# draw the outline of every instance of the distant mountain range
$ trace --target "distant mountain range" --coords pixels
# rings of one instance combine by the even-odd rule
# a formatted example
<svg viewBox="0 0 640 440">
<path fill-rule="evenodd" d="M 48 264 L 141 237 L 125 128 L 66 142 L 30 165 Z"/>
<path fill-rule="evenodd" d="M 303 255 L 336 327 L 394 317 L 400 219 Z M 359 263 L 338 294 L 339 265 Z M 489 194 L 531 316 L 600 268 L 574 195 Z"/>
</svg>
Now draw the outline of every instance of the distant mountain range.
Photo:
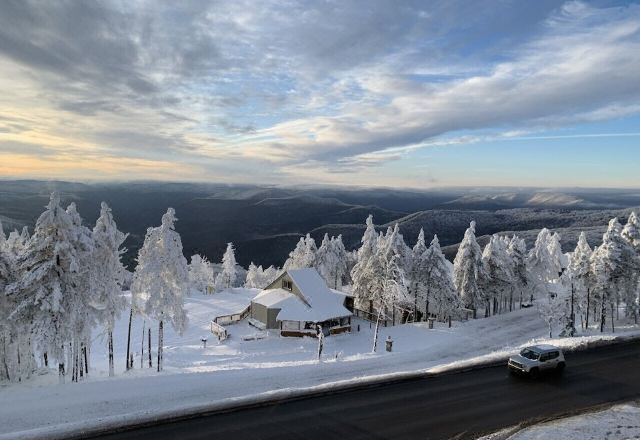
<svg viewBox="0 0 640 440">
<path fill-rule="evenodd" d="M 177 230 L 181 233 L 186 257 L 199 252 L 216 262 L 220 259 L 227 242 L 233 242 L 237 249 L 237 259 L 244 267 L 250 263 L 282 265 L 287 255 L 302 234 L 309 233 L 319 241 L 326 231 L 331 235 L 342 234 L 347 248 L 358 247 L 366 217 L 373 213 L 375 223 L 383 230 L 397 222 L 408 244 L 413 244 L 421 226 L 429 239 L 436 232 L 450 257 L 471 220 L 476 220 L 478 236 L 506 231 L 520 234 L 531 244 L 540 228 L 558 229 L 563 237 L 563 246 L 567 251 L 574 245 L 580 230 L 588 231 L 591 244 L 597 244 L 609 219 L 617 215 L 624 220 L 632 207 L 640 207 L 640 190 L 589 189 L 447 188 L 422 191 L 375 188 L 360 189 L 325 187 L 293 188 L 274 186 L 139 182 L 99 184 L 34 181 L 0 181 L 0 216 L 5 232 L 27 225 L 32 232 L 34 223 L 47 201 L 49 193 L 54 190 L 59 191 L 64 203 L 75 202 L 87 225 L 92 225 L 98 216 L 100 202 L 105 201 L 111 206 L 119 228 L 128 233 L 126 261 L 131 267 L 148 227 L 158 225 L 162 215 L 169 206 L 175 208 L 178 217 Z"/>
</svg>

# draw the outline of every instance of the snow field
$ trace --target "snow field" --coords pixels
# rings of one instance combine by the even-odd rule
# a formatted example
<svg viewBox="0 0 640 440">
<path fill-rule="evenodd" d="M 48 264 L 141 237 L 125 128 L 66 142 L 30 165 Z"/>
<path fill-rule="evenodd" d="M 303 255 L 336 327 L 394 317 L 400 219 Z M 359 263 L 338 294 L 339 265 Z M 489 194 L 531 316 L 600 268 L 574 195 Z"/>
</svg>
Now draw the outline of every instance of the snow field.
<svg viewBox="0 0 640 440">
<path fill-rule="evenodd" d="M 193 294 L 185 300 L 189 325 L 181 337 L 169 325 L 165 326 L 164 372 L 156 373 L 157 322 L 151 322 L 153 369 L 146 368 L 146 335 L 144 368 L 140 368 L 140 347 L 143 319 L 137 316 L 132 326 L 132 349 L 135 353 L 134 370 L 124 373 L 128 314 L 121 316 L 114 330 L 116 377 L 109 378 L 106 341 L 102 334 L 95 334 L 91 356 L 93 364 L 89 381 L 57 385 L 57 373 L 44 374 L 27 383 L 6 385 L 0 390 L 0 438 L 16 438 L 17 432 L 22 436 L 47 433 L 51 438 L 62 438 L 71 431 L 112 424 L 116 425 L 186 413 L 204 408 L 212 409 L 276 398 L 285 398 L 308 392 L 325 390 L 359 383 L 469 367 L 482 363 L 501 360 L 523 345 L 546 340 L 547 325 L 534 308 L 518 310 L 507 314 L 465 322 L 454 322 L 452 329 L 439 322 L 432 331 L 423 323 L 380 328 L 378 353 L 371 353 L 373 329 L 367 321 L 353 320 L 353 333 L 326 337 L 322 364 L 316 360 L 317 341 L 313 338 L 283 338 L 268 332 L 265 339 L 246 341 L 241 337 L 261 332 L 244 322 L 229 326 L 230 338 L 219 345 L 209 330 L 209 323 L 215 316 L 240 311 L 259 290 L 238 288 L 212 295 Z M 555 344 L 571 349 L 618 336 L 594 334 L 582 337 L 549 340 Z M 617 332 L 628 335 L 640 334 L 637 327 L 620 325 Z M 384 340 L 390 335 L 394 342 L 392 354 L 384 351 Z M 202 336 L 208 337 L 207 349 L 202 347 Z"/>
</svg>

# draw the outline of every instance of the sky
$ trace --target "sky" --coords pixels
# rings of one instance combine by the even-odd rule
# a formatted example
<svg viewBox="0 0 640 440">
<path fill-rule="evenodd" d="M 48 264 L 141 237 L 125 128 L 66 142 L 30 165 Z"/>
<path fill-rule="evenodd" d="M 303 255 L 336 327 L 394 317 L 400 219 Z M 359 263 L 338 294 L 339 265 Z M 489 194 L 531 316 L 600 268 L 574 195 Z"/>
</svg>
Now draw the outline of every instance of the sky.
<svg viewBox="0 0 640 440">
<path fill-rule="evenodd" d="M 612 1 L 375 1 L 234 0 L 230 1 L 57 1 L 5 0 L 0 3 L 0 179 L 31 178 L 85 181 L 134 180 L 196 181 L 274 184 L 329 184 L 426 188 L 444 186 L 525 186 L 640 187 L 640 3 Z"/>
</svg>

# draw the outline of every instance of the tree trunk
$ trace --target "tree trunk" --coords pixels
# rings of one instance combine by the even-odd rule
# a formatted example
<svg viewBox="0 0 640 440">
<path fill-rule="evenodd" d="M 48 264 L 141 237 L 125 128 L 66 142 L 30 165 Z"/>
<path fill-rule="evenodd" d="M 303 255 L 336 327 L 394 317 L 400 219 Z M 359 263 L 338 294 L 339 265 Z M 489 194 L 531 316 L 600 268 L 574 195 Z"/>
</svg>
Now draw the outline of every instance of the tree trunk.
<svg viewBox="0 0 640 440">
<path fill-rule="evenodd" d="M 602 333 L 604 332 L 606 316 L 605 309 L 606 311 L 605 304 L 605 296 L 603 292 L 601 303 L 601 313 L 600 332 Z"/>
<path fill-rule="evenodd" d="M 162 371 L 162 367 L 163 345 L 163 322 L 161 319 L 159 322 L 158 344 L 157 368 L 158 372 Z"/>
<path fill-rule="evenodd" d="M 585 329 L 588 329 L 589 323 L 589 318 L 590 298 L 590 290 L 591 289 L 587 288 L 587 301 L 586 310 L 585 325 Z"/>
<path fill-rule="evenodd" d="M 146 321 L 143 321 L 143 325 L 141 343 L 141 349 L 140 366 L 141 370 L 143 368 L 144 356 L 144 349 L 145 335 L 145 331 Z"/>
<path fill-rule="evenodd" d="M 148 328 L 148 360 L 149 368 L 152 368 L 152 362 L 151 343 L 151 328 Z"/>
<path fill-rule="evenodd" d="M 114 359 L 113 338 L 113 334 L 112 330 L 108 330 L 108 348 L 109 352 L 108 356 L 109 360 L 109 376 L 112 377 L 114 376 Z"/>
<path fill-rule="evenodd" d="M 80 346 L 80 350 L 78 352 L 79 373 L 79 377 L 81 380 L 84 376 L 84 371 L 82 359 L 84 352 L 85 346 L 84 348 L 84 343 L 80 343 L 79 346 Z"/>
<path fill-rule="evenodd" d="M 512 312 L 513 310 L 513 287 L 510 292 L 509 305 L 509 312 Z"/>
<path fill-rule="evenodd" d="M 614 320 L 614 305 L 615 304 L 611 303 L 611 325 L 612 333 L 616 332 L 615 331 Z"/>
<path fill-rule="evenodd" d="M 89 373 L 88 360 L 88 348 L 86 344 L 85 344 L 83 352 L 84 356 L 85 375 L 85 377 L 88 377 Z"/>
<path fill-rule="evenodd" d="M 379 310 L 378 313 L 374 335 L 374 338 L 372 352 L 374 352 L 375 354 L 377 347 L 377 342 L 379 327 L 380 320 L 381 310 Z"/>
<path fill-rule="evenodd" d="M 520 291 L 520 295 L 519 304 L 520 308 L 522 308 L 523 294 L 522 288 Z"/>
<path fill-rule="evenodd" d="M 133 312 L 133 307 L 131 307 L 130 312 L 128 328 L 128 338 L 127 342 L 126 361 L 126 370 L 127 372 L 130 368 L 130 349 L 131 335 L 131 331 Z"/>
</svg>

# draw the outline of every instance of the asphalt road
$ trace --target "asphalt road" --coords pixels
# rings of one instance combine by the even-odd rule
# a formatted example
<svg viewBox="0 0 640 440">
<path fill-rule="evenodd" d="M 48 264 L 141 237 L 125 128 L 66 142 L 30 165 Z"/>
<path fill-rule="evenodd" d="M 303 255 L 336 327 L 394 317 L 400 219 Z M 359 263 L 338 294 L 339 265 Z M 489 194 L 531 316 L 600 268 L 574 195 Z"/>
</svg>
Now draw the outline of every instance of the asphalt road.
<svg viewBox="0 0 640 440">
<path fill-rule="evenodd" d="M 610 402 L 640 398 L 640 343 L 635 343 L 605 347 L 566 355 L 567 367 L 562 378 L 552 375 L 535 380 L 510 377 L 504 366 L 382 385 L 335 394 L 179 421 L 98 437 L 104 440 L 155 440 L 174 439 L 179 440 L 214 439 L 306 439 L 419 439 L 471 438 L 528 420 L 555 416 Z"/>
</svg>

